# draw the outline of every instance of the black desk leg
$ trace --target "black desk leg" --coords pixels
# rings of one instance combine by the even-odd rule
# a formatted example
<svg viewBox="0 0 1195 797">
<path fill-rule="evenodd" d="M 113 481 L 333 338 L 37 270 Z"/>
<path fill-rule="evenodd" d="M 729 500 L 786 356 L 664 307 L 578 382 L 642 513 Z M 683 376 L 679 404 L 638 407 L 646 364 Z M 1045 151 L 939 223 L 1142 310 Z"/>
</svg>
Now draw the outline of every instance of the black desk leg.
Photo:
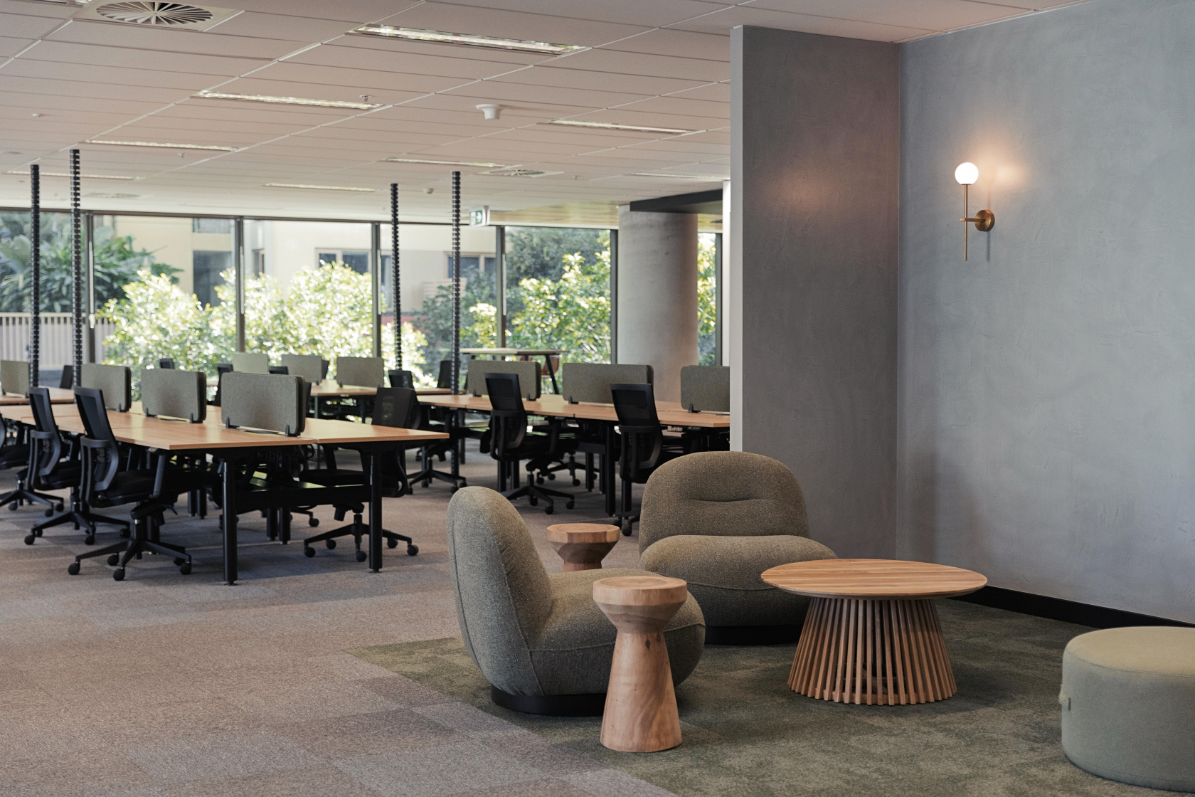
<svg viewBox="0 0 1195 797">
<path fill-rule="evenodd" d="M 233 459 L 225 459 L 223 463 L 222 505 L 224 570 L 225 581 L 229 585 L 234 585 L 238 577 L 237 542 L 236 478 L 237 469 Z"/>
<path fill-rule="evenodd" d="M 552 392 L 555 394 L 559 394 L 560 390 L 557 383 L 557 379 L 552 365 L 551 356 L 550 354 L 545 357 L 546 367 L 552 386 Z"/>
<path fill-rule="evenodd" d="M 382 490 L 380 473 L 381 455 L 377 450 L 370 450 L 367 459 L 369 470 L 370 498 L 369 533 L 369 567 L 374 572 L 379 572 L 382 567 Z"/>
<path fill-rule="evenodd" d="M 607 516 L 613 517 L 616 513 L 614 481 L 615 443 L 614 423 L 605 423 L 605 453 L 601 456 L 602 470 L 602 476 L 605 498 L 605 508 Z"/>
<path fill-rule="evenodd" d="M 453 478 L 453 485 L 455 486 L 460 475 L 460 463 L 459 458 L 460 448 L 463 444 L 463 437 L 462 439 L 450 440 L 451 446 L 451 466 L 450 471 Z M 462 417 L 463 411 L 451 411 L 448 417 L 451 427 L 449 431 L 451 436 L 452 430 L 459 427 Z"/>
</svg>

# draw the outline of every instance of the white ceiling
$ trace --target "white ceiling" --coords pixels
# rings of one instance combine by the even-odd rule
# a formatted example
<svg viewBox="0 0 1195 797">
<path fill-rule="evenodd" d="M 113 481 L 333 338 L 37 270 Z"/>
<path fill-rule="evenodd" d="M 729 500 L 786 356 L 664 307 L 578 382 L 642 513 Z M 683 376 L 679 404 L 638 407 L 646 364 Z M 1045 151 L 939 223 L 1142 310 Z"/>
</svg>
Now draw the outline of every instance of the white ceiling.
<svg viewBox="0 0 1195 797">
<path fill-rule="evenodd" d="M 216 0 L 214 5 L 243 11 L 210 31 L 164 30 L 72 18 L 80 8 L 43 0 L 0 0 L 0 206 L 28 204 L 28 178 L 3 173 L 40 162 L 43 172 L 67 172 L 67 149 L 81 147 L 83 173 L 134 176 L 136 181 L 84 180 L 83 208 L 382 219 L 388 217 L 389 183 L 400 182 L 403 218 L 445 220 L 450 212 L 450 167 L 382 162 L 387 157 L 482 161 L 558 173 L 532 179 L 478 174 L 482 169 L 462 167 L 464 208 L 487 205 L 496 211 L 522 211 L 543 206 L 589 208 L 716 187 L 729 175 L 729 32 L 735 26 L 749 24 L 855 38 L 900 42 L 1070 4 L 1076 0 L 813 0 L 485 0 Z M 581 45 L 591 49 L 556 57 L 480 48 L 345 35 L 351 29 L 371 21 L 412 28 Z M 356 101 L 364 94 L 385 107 L 367 112 L 191 98 L 201 90 Z M 91 138 L 236 146 L 236 153 L 109 147 L 84 143 Z M 544 125 L 562 118 L 693 130 L 674 136 Z M 63 207 L 68 199 L 66 179 L 44 177 L 43 203 Z M 373 193 L 268 188 L 270 182 L 373 188 Z M 500 121 L 485 121 L 475 106 L 486 101 L 505 106 Z"/>
</svg>

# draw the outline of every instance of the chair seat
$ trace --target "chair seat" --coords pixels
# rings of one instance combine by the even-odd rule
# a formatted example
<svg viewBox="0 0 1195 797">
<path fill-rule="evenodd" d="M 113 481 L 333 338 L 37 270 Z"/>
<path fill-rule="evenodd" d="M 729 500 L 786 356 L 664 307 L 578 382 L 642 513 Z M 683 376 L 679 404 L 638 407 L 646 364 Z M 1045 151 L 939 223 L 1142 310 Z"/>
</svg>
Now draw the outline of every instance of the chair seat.
<svg viewBox="0 0 1195 797">
<path fill-rule="evenodd" d="M 592 583 L 603 578 L 646 575 L 643 570 L 616 568 L 549 574 L 553 606 L 538 636 L 528 640 L 527 645 L 543 694 L 598 694 L 606 691 L 617 631 L 593 600 Z M 664 629 L 674 683 L 681 683 L 695 668 L 701 655 L 705 623 L 698 601 L 691 595 Z"/>
<path fill-rule="evenodd" d="M 150 497 L 154 490 L 156 471 L 149 469 L 130 471 L 123 471 L 116 474 L 107 489 L 96 493 L 96 498 L 104 504 L 112 506 L 142 501 Z M 163 481 L 162 496 L 164 500 L 171 501 L 181 493 L 198 488 L 202 483 L 202 474 L 197 471 L 185 471 L 167 470 Z"/>
<path fill-rule="evenodd" d="M 80 482 L 82 470 L 78 462 L 60 463 L 51 474 L 37 477 L 42 489 L 60 489 L 77 486 Z"/>
<path fill-rule="evenodd" d="M 648 547 L 641 555 L 641 564 L 644 569 L 666 576 L 684 579 L 689 585 L 690 594 L 698 600 L 709 626 L 789 625 L 802 623 L 808 604 L 808 598 L 787 593 L 765 584 L 759 577 L 766 569 L 783 564 L 836 557 L 829 548 L 808 538 L 786 535 L 764 536 L 728 536 L 676 535 L 659 540 Z"/>
<path fill-rule="evenodd" d="M 28 460 L 30 446 L 21 444 L 21 445 L 12 444 L 0 448 L 0 468 L 7 468 L 25 464 Z"/>
</svg>

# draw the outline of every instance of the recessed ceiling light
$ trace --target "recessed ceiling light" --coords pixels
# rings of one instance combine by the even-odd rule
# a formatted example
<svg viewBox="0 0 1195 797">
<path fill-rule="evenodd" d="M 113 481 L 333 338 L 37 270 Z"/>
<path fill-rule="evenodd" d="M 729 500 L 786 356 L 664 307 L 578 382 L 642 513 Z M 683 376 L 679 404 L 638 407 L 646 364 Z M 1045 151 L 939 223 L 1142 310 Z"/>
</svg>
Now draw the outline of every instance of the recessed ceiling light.
<svg viewBox="0 0 1195 797">
<path fill-rule="evenodd" d="M 298 184 L 269 183 L 264 186 L 269 187 L 293 189 L 322 190 L 337 191 L 360 192 L 374 192 L 375 189 L 359 187 L 330 186 L 322 185 Z"/>
<path fill-rule="evenodd" d="M 227 146 L 171 143 L 126 141 L 92 139 L 85 143 L 99 145 L 173 149 L 219 151 L 226 152 L 235 152 L 239 148 Z"/>
<path fill-rule="evenodd" d="M 683 174 L 661 173 L 633 173 L 627 176 L 633 176 L 659 178 L 671 178 L 686 179 L 708 181 L 723 181 L 729 178 L 725 176 L 713 175 Z"/>
<path fill-rule="evenodd" d="M 605 122 L 585 121 L 566 119 L 560 119 L 547 122 L 546 124 L 565 126 L 626 131 L 665 134 L 671 135 L 686 134 L 696 132 L 692 130 L 620 124 Z"/>
<path fill-rule="evenodd" d="M 419 164 L 451 166 L 460 166 L 491 169 L 489 168 L 512 168 L 509 166 L 495 163 L 477 162 L 464 162 L 444 160 L 423 159 L 390 157 L 383 160 L 389 162 Z"/>
<path fill-rule="evenodd" d="M 81 174 L 81 178 L 92 179 L 130 181 L 136 180 L 139 178 L 132 176 L 109 175 L 93 174 Z M 39 171 L 40 177 L 52 177 L 69 178 L 71 175 L 67 173 L 60 173 L 44 171 Z M 27 176 L 31 175 L 31 170 L 12 170 L 6 172 L 7 174 Z"/>
<path fill-rule="evenodd" d="M 231 100 L 274 104 L 369 110 L 380 108 L 381 104 L 362 102 L 326 100 L 260 95 L 251 95 L 215 92 L 203 90 L 195 94 L 192 98 Z"/>
<path fill-rule="evenodd" d="M 387 25 L 371 24 L 355 29 L 352 33 L 410 40 L 510 50 L 521 52 L 549 55 L 557 55 L 589 49 L 583 46 L 555 44 L 535 41 L 499 38 L 480 35 L 451 33 L 427 30 L 403 28 Z"/>
</svg>

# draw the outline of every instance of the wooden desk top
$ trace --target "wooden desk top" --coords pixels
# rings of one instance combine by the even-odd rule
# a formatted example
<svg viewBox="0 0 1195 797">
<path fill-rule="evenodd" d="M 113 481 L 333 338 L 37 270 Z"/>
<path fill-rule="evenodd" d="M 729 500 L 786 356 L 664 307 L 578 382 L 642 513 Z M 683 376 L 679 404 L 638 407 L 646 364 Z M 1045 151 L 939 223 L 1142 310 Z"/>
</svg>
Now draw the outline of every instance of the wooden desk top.
<svg viewBox="0 0 1195 797">
<path fill-rule="evenodd" d="M 827 559 L 781 565 L 765 571 L 761 576 L 763 581 L 785 591 L 807 596 L 825 598 L 916 599 L 946 598 L 971 593 L 986 585 L 987 578 L 973 571 L 939 564 L 891 560 L 861 559 Z"/>
<path fill-rule="evenodd" d="M 329 397 L 359 397 L 376 396 L 377 387 L 354 386 L 350 385 L 340 386 L 333 381 L 327 380 L 313 385 L 311 395 L 316 398 Z M 447 388 L 416 388 L 416 394 L 420 396 L 429 395 L 439 395 L 450 394 L 451 390 Z"/>
<path fill-rule="evenodd" d="M 561 417 L 612 422 L 617 422 L 617 413 L 612 405 L 588 403 L 570 404 L 561 396 L 545 395 L 538 401 L 523 400 L 524 409 L 530 414 L 554 417 Z M 678 402 L 657 402 L 657 414 L 662 426 L 713 428 L 731 428 L 730 416 L 705 412 L 691 413 L 680 408 Z M 487 396 L 475 397 L 469 395 L 420 397 L 420 402 L 426 405 L 462 409 L 480 412 L 489 412 L 493 409 Z"/>
<path fill-rule="evenodd" d="M 55 404 L 66 403 L 74 403 L 73 391 L 68 389 L 55 388 L 51 387 L 49 391 L 51 403 Z M 28 405 L 28 397 L 15 394 L 0 394 L 0 406 L 5 406 Z"/>
<path fill-rule="evenodd" d="M 448 439 L 448 434 L 439 432 L 392 427 L 338 420 L 308 418 L 305 422 L 305 427 L 302 437 L 312 439 L 322 445 L 350 445 L 355 443 L 424 441 L 429 440 Z"/>
<path fill-rule="evenodd" d="M 565 353 L 570 350 L 550 349 L 531 349 L 509 348 L 463 348 L 459 350 L 462 354 L 477 355 L 510 356 L 538 356 L 557 355 Z"/>
</svg>

